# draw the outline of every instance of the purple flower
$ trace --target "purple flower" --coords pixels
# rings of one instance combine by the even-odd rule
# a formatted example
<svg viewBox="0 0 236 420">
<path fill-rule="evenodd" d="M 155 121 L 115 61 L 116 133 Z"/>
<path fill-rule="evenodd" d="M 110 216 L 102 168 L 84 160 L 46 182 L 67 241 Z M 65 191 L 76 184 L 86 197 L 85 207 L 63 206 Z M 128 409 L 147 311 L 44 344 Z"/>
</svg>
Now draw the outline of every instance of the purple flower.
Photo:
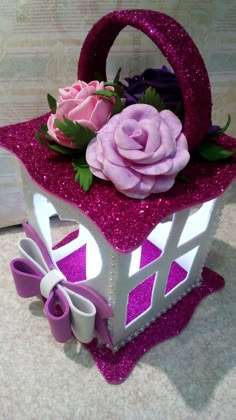
<svg viewBox="0 0 236 420">
<path fill-rule="evenodd" d="M 181 90 L 177 79 L 174 73 L 169 70 L 166 66 L 163 66 L 159 69 L 146 69 L 141 75 L 137 75 L 133 77 L 129 77 L 125 78 L 128 85 L 122 84 L 126 100 L 126 106 L 137 103 L 137 102 L 147 88 L 151 87 L 155 88 L 164 102 L 167 109 L 174 111 L 178 105 L 183 104 L 183 99 Z"/>
<path fill-rule="evenodd" d="M 135 104 L 126 108 L 119 114 L 114 115 L 103 128 L 98 133 L 95 139 L 90 142 L 86 151 L 86 159 L 93 174 L 102 179 L 112 181 L 117 190 L 129 197 L 142 199 L 153 193 L 160 193 L 168 190 L 174 185 L 176 174 L 186 166 L 189 160 L 190 156 L 188 152 L 187 140 L 182 132 L 182 124 L 175 114 L 168 110 L 158 112 L 153 106 L 142 104 Z"/>
<path fill-rule="evenodd" d="M 217 133 L 220 129 L 221 127 L 218 125 L 211 125 L 208 130 L 208 134 L 213 135 Z"/>
<path fill-rule="evenodd" d="M 180 119 L 183 124 L 184 122 L 184 106 L 182 93 L 179 84 L 178 80 L 174 73 L 165 66 L 163 66 L 159 69 L 146 69 L 141 75 L 137 75 L 130 77 L 124 78 L 128 85 L 122 84 L 124 91 L 124 96 L 126 99 L 126 106 L 137 103 L 146 89 L 149 87 L 154 87 L 164 102 L 166 109 L 170 109 L 171 111 L 175 112 Z M 216 133 L 221 127 L 217 125 L 211 125 L 208 130 L 208 134 L 212 135 Z"/>
</svg>

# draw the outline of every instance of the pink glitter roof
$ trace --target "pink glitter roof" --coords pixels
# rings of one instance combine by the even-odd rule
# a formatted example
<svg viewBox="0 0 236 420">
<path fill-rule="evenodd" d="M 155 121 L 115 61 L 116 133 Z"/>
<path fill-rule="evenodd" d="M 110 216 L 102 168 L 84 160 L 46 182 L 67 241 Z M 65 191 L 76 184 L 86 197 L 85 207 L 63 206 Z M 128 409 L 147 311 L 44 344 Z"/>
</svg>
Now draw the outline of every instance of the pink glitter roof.
<svg viewBox="0 0 236 420">
<path fill-rule="evenodd" d="M 173 188 L 166 193 L 153 195 L 144 200 L 130 199 L 119 193 L 111 183 L 96 179 L 89 193 L 85 193 L 74 180 L 74 171 L 70 161 L 54 153 L 38 143 L 35 138 L 35 131 L 41 122 L 45 124 L 48 114 L 31 121 L 0 128 L 0 145 L 12 152 L 22 161 L 30 176 L 40 187 L 64 201 L 76 207 L 86 214 L 98 227 L 112 246 L 122 252 L 129 252 L 138 247 L 158 223 L 171 214 L 182 209 L 207 201 L 222 194 L 236 176 L 236 162 L 233 158 L 227 161 L 221 161 L 214 163 L 209 163 L 205 161 L 192 159 L 184 172 L 190 177 L 190 183 L 176 182 Z M 228 149 L 235 147 L 235 139 L 223 134 L 218 140 Z"/>
<path fill-rule="evenodd" d="M 74 172 L 70 160 L 54 153 L 38 143 L 35 138 L 35 132 L 39 127 L 40 123 L 46 123 L 49 113 L 33 120 L 0 128 L 0 145 L 15 154 L 22 162 L 26 168 L 30 177 L 44 190 L 66 202 L 76 207 L 89 217 L 97 226 L 111 245 L 121 252 L 129 252 L 141 245 L 145 239 L 157 224 L 169 215 L 188 207 L 210 200 L 222 194 L 236 177 L 236 162 L 234 158 L 214 163 L 210 163 L 196 158 L 192 159 L 184 171 L 190 179 L 190 183 L 184 183 L 177 181 L 172 189 L 165 193 L 151 196 L 144 200 L 130 199 L 117 192 L 111 183 L 96 179 L 89 193 L 85 193 L 74 180 Z M 211 98 L 209 80 L 203 61 L 196 47 L 187 33 L 176 21 L 166 15 L 157 12 L 140 10 L 129 10 L 111 13 L 100 20 L 92 29 L 86 39 L 80 57 L 78 74 L 80 78 L 86 81 L 93 78 L 94 71 L 98 71 L 105 75 L 106 57 L 113 42 L 117 35 L 126 25 L 130 25 L 142 31 L 149 36 L 167 57 L 177 76 L 183 93 L 185 108 L 185 123 L 184 132 L 188 140 L 190 150 L 201 143 L 210 125 L 211 107 Z M 223 134 L 217 141 L 228 149 L 235 148 L 235 139 Z"/>
</svg>

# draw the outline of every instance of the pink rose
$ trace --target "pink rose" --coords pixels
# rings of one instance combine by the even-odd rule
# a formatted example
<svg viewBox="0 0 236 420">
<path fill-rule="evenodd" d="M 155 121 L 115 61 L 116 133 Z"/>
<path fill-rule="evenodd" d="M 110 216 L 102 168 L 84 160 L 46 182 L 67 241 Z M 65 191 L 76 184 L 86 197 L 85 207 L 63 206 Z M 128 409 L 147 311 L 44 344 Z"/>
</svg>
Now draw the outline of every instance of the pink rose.
<svg viewBox="0 0 236 420">
<path fill-rule="evenodd" d="M 104 82 L 92 81 L 88 83 L 88 84 L 82 81 L 78 81 L 70 87 L 62 88 L 59 89 L 59 97 L 57 103 L 56 114 L 51 114 L 47 122 L 48 134 L 58 143 L 67 147 L 74 148 L 78 148 L 78 146 L 74 143 L 57 128 L 54 121 L 59 118 L 63 123 L 63 116 L 88 128 L 95 132 L 99 131 L 108 120 L 111 114 L 114 103 L 114 98 L 110 99 L 92 94 L 97 90 L 113 90 L 113 87 L 104 87 Z"/>
<path fill-rule="evenodd" d="M 121 113 L 114 116 L 108 122 L 98 133 L 95 139 L 90 142 L 87 148 L 86 155 L 86 159 L 94 175 L 105 180 L 112 181 L 117 190 L 129 197 L 136 198 L 144 198 L 153 193 L 160 193 L 168 190 L 174 185 L 176 174 L 186 166 L 190 158 L 187 145 L 187 140 L 182 132 L 182 125 L 180 121 L 171 111 L 167 110 L 159 112 L 152 106 L 143 104 L 134 104 L 124 109 Z"/>
</svg>

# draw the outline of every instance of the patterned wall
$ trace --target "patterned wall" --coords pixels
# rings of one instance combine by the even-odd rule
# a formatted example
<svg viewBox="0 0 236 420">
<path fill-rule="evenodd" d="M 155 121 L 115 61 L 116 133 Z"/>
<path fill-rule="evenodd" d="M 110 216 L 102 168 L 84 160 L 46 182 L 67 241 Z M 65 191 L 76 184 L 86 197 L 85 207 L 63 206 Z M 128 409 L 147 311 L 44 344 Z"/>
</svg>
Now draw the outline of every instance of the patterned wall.
<svg viewBox="0 0 236 420">
<path fill-rule="evenodd" d="M 83 39 L 94 22 L 109 11 L 122 8 L 148 8 L 165 12 L 178 20 L 188 31 L 201 51 L 210 75 L 213 93 L 213 108 L 214 122 L 225 124 L 228 112 L 236 122 L 236 4 L 235 0 L 106 0 L 100 1 L 83 0 L 0 0 L 0 124 L 4 125 L 29 119 L 44 113 L 47 109 L 46 92 L 56 95 L 58 87 L 72 83 L 76 78 L 77 62 Z M 130 27 L 121 33 L 111 51 L 108 62 L 108 75 L 113 76 L 118 66 L 122 66 L 123 74 L 132 74 L 141 70 L 148 66 L 158 66 L 166 62 L 161 54 L 145 36 Z M 0 226 L 18 222 L 23 218 L 23 206 L 14 161 L 0 151 Z M 233 122 L 228 132 L 236 136 L 236 124 Z M 6 184 L 9 193 L 6 198 L 5 190 Z"/>
</svg>

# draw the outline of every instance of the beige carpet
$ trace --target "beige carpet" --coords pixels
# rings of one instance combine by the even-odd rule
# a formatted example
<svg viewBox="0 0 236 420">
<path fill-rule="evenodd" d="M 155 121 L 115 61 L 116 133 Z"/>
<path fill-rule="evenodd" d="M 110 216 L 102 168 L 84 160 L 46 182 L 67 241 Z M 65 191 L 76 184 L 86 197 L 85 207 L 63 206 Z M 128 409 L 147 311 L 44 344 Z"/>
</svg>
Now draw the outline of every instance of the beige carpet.
<svg viewBox="0 0 236 420">
<path fill-rule="evenodd" d="M 123 384 L 115 386 L 107 384 L 96 367 L 91 357 L 84 348 L 72 341 L 63 346 L 52 339 L 46 320 L 43 314 L 41 302 L 35 298 L 27 300 L 19 298 L 16 294 L 9 269 L 9 261 L 17 255 L 16 242 L 22 235 L 21 227 L 7 228 L 0 230 L 1 257 L 0 262 L 0 286 L 1 306 L 0 329 L 0 420 L 55 419 L 122 419 L 137 420 L 152 419 L 163 420 L 194 419 L 219 420 L 236 419 L 236 187 L 227 201 L 219 228 L 213 242 L 207 261 L 208 266 L 216 270 L 225 277 L 226 285 L 223 290 L 203 300 L 189 325 L 180 336 L 163 343 L 149 351 L 136 366 L 130 376 Z M 55 234 L 59 234 L 59 228 L 55 227 Z"/>
</svg>

